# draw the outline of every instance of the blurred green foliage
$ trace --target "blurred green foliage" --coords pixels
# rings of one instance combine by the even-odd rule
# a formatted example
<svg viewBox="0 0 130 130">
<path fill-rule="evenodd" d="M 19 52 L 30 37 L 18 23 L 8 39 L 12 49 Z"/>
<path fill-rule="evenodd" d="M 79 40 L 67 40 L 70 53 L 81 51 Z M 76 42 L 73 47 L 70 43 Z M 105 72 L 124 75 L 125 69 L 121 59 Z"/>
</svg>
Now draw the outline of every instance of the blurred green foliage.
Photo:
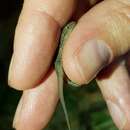
<svg viewBox="0 0 130 130">
<path fill-rule="evenodd" d="M 22 4 L 22 0 L 2 0 L 0 7 L 0 130 L 13 130 L 12 128 L 12 124 L 13 118 L 21 93 L 14 90 L 8 87 L 7 82 L 8 69 L 12 53 L 14 32 L 17 21 Z M 69 114 L 71 120 L 72 130 L 105 130 L 103 129 L 112 130 L 117 130 L 112 121 L 106 108 L 106 106 L 105 102 L 104 102 L 95 82 L 94 80 L 91 84 L 86 87 L 80 88 L 72 88 L 71 86 L 67 87 L 66 86 L 65 95 L 66 101 Z M 60 104 L 59 104 L 55 113 L 52 120 L 46 129 L 47 130 L 67 130 L 67 127 L 62 108 Z"/>
<path fill-rule="evenodd" d="M 117 129 L 113 123 L 113 122 L 110 117 L 106 107 L 106 105 L 96 84 L 95 81 L 92 81 L 88 86 L 84 86 L 81 88 L 74 88 L 70 86 L 67 86 L 65 92 L 65 96 L 67 107 L 69 114 L 71 122 L 72 130 L 105 130 L 103 129 L 112 130 L 117 130 Z M 46 130 L 51 130 L 55 129 L 58 130 L 64 129 L 62 130 L 67 130 L 67 126 L 65 121 L 64 114 L 62 108 L 62 107 L 59 103 L 59 105 L 57 108 L 57 110 L 51 122 L 47 128 Z"/>
</svg>

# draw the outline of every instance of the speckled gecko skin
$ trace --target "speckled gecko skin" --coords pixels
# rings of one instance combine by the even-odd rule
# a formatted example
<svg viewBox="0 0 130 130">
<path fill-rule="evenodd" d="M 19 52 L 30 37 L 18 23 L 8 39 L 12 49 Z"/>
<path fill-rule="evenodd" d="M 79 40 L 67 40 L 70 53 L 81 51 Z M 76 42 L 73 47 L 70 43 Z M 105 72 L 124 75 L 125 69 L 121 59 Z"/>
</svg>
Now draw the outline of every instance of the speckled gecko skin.
<svg viewBox="0 0 130 130">
<path fill-rule="evenodd" d="M 61 61 L 62 56 L 62 52 L 64 44 L 72 31 L 74 28 L 76 24 L 75 22 L 71 22 L 65 26 L 61 35 L 60 43 L 59 47 L 59 51 L 55 62 L 55 68 L 57 75 L 58 81 L 58 85 L 59 93 L 60 101 L 62 105 L 66 120 L 67 124 L 69 130 L 71 130 L 71 127 L 69 118 L 68 113 L 66 107 L 66 106 L 64 98 L 64 94 L 63 90 L 64 86 L 63 88 L 64 82 L 64 73 L 62 65 L 62 59 Z M 73 84 L 73 83 L 69 81 L 69 83 Z"/>
</svg>

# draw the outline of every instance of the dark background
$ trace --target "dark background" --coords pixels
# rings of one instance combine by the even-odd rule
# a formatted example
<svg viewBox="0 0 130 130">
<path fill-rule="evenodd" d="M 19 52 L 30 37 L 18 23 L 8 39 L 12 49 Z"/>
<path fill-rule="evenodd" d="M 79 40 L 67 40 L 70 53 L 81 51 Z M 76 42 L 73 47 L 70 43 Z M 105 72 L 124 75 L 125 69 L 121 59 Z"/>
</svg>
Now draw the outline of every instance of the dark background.
<svg viewBox="0 0 130 130">
<path fill-rule="evenodd" d="M 19 15 L 20 9 L 22 6 L 22 1 L 18 0 L 1 0 L 0 7 L 0 130 L 12 130 L 12 125 L 13 117 L 15 112 L 16 106 L 20 97 L 21 93 L 14 90 L 8 87 L 7 82 L 8 72 L 8 68 L 10 60 L 12 53 L 13 37 L 15 28 L 17 21 Z"/>
<path fill-rule="evenodd" d="M 0 130 L 13 130 L 12 127 L 12 123 L 17 104 L 21 95 L 21 92 L 16 91 L 8 87 L 7 82 L 8 73 L 8 69 L 12 53 L 14 32 L 17 21 L 22 5 L 23 0 L 1 0 L 0 9 Z M 71 120 L 73 130 L 105 130 L 103 129 L 112 130 L 117 130 L 113 124 L 113 123 L 107 111 L 105 102 L 104 102 L 95 82 L 94 80 L 88 87 L 80 88 L 71 88 L 71 87 L 65 90 L 65 95 L 67 103 L 67 106 Z M 67 129 L 62 108 L 59 104 L 56 111 L 56 112 L 52 120 L 46 129 L 47 130 L 65 130 Z"/>
</svg>

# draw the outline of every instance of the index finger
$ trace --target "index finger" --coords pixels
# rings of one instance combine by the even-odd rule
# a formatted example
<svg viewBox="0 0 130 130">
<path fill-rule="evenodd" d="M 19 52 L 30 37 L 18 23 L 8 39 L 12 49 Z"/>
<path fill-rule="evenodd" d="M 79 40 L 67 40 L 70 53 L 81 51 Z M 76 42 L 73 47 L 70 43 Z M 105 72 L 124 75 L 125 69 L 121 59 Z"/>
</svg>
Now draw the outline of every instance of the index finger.
<svg viewBox="0 0 130 130">
<path fill-rule="evenodd" d="M 13 56 L 10 67 L 9 74 L 9 85 L 17 89 L 23 90 L 26 89 L 31 88 L 35 86 L 40 82 L 47 72 L 49 68 L 55 51 L 57 46 L 59 35 L 60 29 L 68 20 L 71 16 L 73 12 L 75 6 L 76 0 L 59 0 L 55 1 L 49 0 L 25 0 L 24 3 L 22 12 L 20 16 L 16 31 L 14 43 L 14 51 Z"/>
</svg>

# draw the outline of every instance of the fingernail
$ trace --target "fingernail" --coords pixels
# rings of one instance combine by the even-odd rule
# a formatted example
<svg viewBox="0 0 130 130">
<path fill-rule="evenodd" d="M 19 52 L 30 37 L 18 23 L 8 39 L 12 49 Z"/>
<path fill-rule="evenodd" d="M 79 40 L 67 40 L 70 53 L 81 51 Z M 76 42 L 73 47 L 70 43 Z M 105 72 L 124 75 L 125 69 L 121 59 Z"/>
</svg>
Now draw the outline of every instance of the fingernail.
<svg viewBox="0 0 130 130">
<path fill-rule="evenodd" d="M 120 130 L 123 130 L 126 124 L 127 120 L 127 119 L 124 113 L 118 105 L 109 100 L 107 102 L 108 108 L 113 119 L 115 123 Z"/>
<path fill-rule="evenodd" d="M 87 41 L 83 46 L 78 53 L 77 58 L 76 56 L 77 63 L 78 61 L 78 66 L 77 66 L 81 75 L 84 76 L 87 83 L 92 80 L 92 79 L 96 77 L 96 76 L 102 68 L 108 64 L 111 60 L 112 59 L 112 55 L 111 50 L 105 42 L 101 40 L 89 40 L 91 41 Z"/>
</svg>

